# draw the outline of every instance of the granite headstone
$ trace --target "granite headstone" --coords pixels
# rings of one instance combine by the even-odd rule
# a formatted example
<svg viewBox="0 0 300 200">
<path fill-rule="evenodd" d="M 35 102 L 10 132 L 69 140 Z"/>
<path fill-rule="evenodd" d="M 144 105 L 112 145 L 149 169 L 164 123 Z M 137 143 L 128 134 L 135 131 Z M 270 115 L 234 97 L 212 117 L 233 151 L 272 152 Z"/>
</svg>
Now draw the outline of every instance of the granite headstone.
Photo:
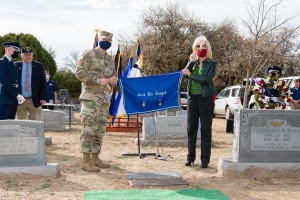
<svg viewBox="0 0 300 200">
<path fill-rule="evenodd" d="M 44 130 L 64 130 L 66 129 L 65 120 L 65 116 L 64 112 L 59 111 L 55 111 L 46 109 L 43 109 L 42 112 L 42 119 L 44 123 Z"/>
<path fill-rule="evenodd" d="M 8 178 L 16 178 L 20 177 L 24 178 L 41 177 L 56 178 L 59 174 L 59 163 L 47 164 L 46 155 L 45 140 L 44 135 L 43 122 L 39 121 L 19 120 L 0 120 L 0 175 L 1 179 Z"/>
</svg>

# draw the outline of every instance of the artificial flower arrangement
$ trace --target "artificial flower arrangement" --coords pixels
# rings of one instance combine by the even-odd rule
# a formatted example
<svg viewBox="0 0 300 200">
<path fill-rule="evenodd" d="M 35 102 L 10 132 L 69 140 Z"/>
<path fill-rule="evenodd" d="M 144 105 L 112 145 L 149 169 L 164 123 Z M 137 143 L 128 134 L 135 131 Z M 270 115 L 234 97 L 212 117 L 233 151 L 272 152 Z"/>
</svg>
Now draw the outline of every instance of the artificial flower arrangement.
<svg viewBox="0 0 300 200">
<path fill-rule="evenodd" d="M 278 77 L 270 75 L 266 77 L 266 79 L 259 78 L 254 80 L 254 82 L 255 86 L 254 86 L 252 91 L 254 96 L 255 101 L 255 105 L 257 109 L 286 109 L 286 107 L 291 101 L 291 96 L 289 93 L 289 89 L 287 85 L 284 80 L 280 81 Z M 274 90 L 278 92 L 278 97 L 271 96 L 267 96 L 269 90 Z"/>
</svg>

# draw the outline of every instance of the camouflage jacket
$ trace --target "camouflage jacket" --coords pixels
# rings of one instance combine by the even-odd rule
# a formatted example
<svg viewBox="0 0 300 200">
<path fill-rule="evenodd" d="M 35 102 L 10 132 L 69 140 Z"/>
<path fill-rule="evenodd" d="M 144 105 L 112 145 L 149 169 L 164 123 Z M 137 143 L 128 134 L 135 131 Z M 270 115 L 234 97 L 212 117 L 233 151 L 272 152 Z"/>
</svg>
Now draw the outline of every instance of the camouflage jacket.
<svg viewBox="0 0 300 200">
<path fill-rule="evenodd" d="M 96 101 L 100 99 L 108 103 L 109 101 L 110 86 L 108 85 L 102 86 L 97 83 L 97 78 L 109 78 L 115 75 L 115 71 L 114 62 L 112 58 L 108 54 L 102 55 L 98 49 L 91 49 L 85 51 L 80 58 L 76 68 L 76 76 L 82 83 L 82 89 L 80 97 L 80 100 L 91 100 Z"/>
</svg>

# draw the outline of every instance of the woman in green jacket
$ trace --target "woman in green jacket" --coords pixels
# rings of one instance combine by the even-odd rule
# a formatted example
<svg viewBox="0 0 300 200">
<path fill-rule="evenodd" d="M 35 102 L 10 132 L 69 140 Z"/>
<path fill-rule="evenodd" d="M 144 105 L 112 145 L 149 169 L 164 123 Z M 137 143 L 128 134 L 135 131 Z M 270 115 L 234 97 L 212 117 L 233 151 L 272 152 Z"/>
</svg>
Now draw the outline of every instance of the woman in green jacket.
<svg viewBox="0 0 300 200">
<path fill-rule="evenodd" d="M 213 80 L 216 72 L 216 68 L 217 64 L 216 61 L 212 60 L 212 51 L 209 42 L 204 35 L 196 38 L 192 46 L 193 52 L 189 58 L 190 62 L 186 68 L 182 70 L 182 73 L 189 79 L 187 89 L 189 95 L 187 105 L 187 112 L 188 120 L 187 124 L 188 140 L 188 151 L 187 160 L 184 166 L 189 166 L 194 163 L 196 156 L 196 148 L 197 132 L 199 124 L 199 117 L 200 119 L 201 141 L 201 168 L 207 168 L 210 161 L 212 137 L 212 122 L 214 111 L 214 95 L 216 95 L 216 91 Z"/>
</svg>

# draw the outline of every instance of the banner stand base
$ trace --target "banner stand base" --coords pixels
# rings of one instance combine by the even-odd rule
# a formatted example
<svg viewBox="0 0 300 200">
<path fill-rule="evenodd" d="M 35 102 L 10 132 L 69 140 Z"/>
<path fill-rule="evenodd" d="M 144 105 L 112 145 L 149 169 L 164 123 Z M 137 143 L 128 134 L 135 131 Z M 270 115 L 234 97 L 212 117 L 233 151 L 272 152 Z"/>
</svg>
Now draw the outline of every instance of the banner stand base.
<svg viewBox="0 0 300 200">
<path fill-rule="evenodd" d="M 157 153 L 140 153 L 140 143 L 139 128 L 139 115 L 137 114 L 137 128 L 138 144 L 138 153 L 134 153 L 122 154 L 124 156 L 140 156 L 138 157 L 142 158 L 146 156 L 153 156 L 160 157 L 160 155 L 157 156 Z"/>
<path fill-rule="evenodd" d="M 147 156 L 156 156 L 156 153 L 134 153 L 130 154 L 121 154 L 124 156 L 139 156 L 141 158 Z"/>
</svg>

